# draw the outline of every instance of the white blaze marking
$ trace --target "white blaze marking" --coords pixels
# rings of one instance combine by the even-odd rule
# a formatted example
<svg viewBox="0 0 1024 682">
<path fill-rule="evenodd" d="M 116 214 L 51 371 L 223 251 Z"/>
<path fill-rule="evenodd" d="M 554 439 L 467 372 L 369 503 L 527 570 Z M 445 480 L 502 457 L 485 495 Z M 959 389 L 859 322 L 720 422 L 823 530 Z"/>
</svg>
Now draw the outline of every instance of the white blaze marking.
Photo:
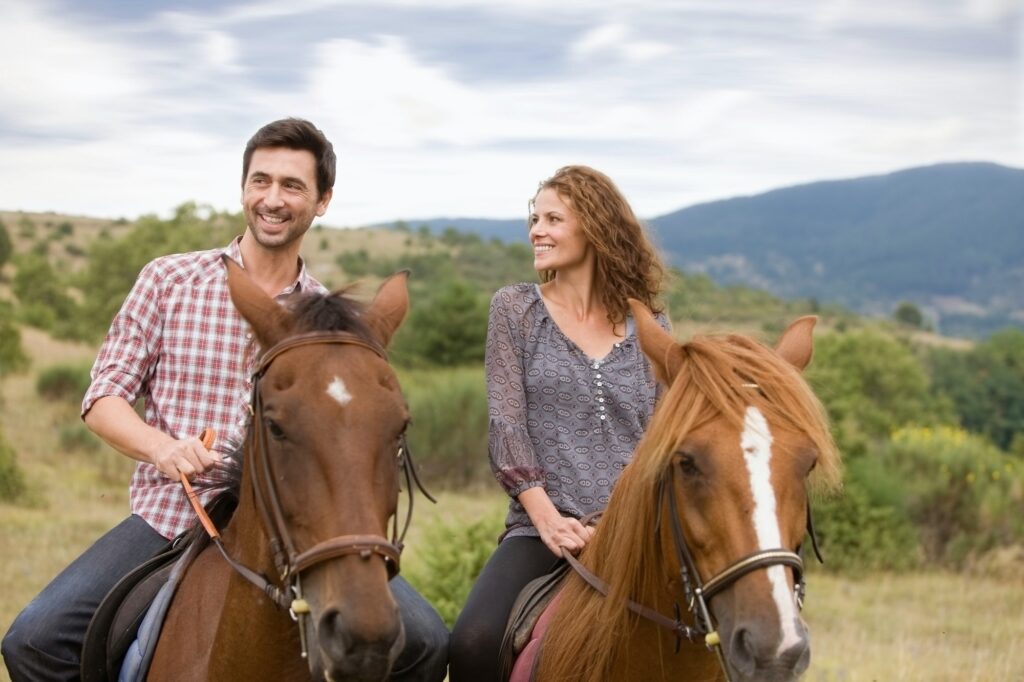
<svg viewBox="0 0 1024 682">
<path fill-rule="evenodd" d="M 771 483 L 772 438 L 769 427 L 762 413 L 756 407 L 747 407 L 741 443 L 750 477 L 754 503 L 753 520 L 760 550 L 781 548 L 781 533 L 777 517 L 775 493 Z M 784 567 L 778 565 L 767 568 L 767 573 L 778 610 L 783 637 L 776 654 L 780 654 L 801 641 L 796 625 L 798 619 L 794 594 L 788 584 Z"/>
<path fill-rule="evenodd" d="M 342 379 L 336 376 L 331 382 L 327 389 L 327 394 L 343 406 L 347 405 L 353 398 Z"/>
</svg>

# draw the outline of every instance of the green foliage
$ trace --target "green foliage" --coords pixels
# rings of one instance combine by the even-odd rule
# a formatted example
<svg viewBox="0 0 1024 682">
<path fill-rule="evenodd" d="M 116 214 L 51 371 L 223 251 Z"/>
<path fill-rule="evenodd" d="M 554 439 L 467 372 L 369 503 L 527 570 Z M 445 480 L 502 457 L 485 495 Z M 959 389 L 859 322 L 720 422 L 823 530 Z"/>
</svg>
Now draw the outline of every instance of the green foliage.
<svg viewBox="0 0 1024 682">
<path fill-rule="evenodd" d="M 25 494 L 27 487 L 23 473 L 17 463 L 16 455 L 4 437 L 2 430 L 0 430 L 0 501 L 16 501 Z"/>
<path fill-rule="evenodd" d="M 66 329 L 75 316 L 76 304 L 66 291 L 66 287 L 47 259 L 35 253 L 24 254 L 17 258 L 17 270 L 12 285 L 13 292 L 18 299 L 21 310 L 21 319 L 30 325 L 60 333 Z"/>
<path fill-rule="evenodd" d="M 954 417 L 949 401 L 934 393 L 923 365 L 905 343 L 874 329 L 860 329 L 841 334 L 820 335 L 816 340 L 814 361 L 806 374 L 808 379 L 825 406 L 832 420 L 837 441 L 847 456 L 858 456 L 869 450 L 874 442 L 885 439 L 894 430 L 907 424 L 933 425 L 953 423 Z"/>
<path fill-rule="evenodd" d="M 371 272 L 371 259 L 366 249 L 359 249 L 357 250 L 348 250 L 344 251 L 336 257 L 336 263 L 344 272 L 347 276 L 356 278 L 365 276 Z"/>
<path fill-rule="evenodd" d="M 1024 331 L 1008 329 L 998 333 L 966 352 L 935 348 L 928 356 L 936 387 L 951 398 L 962 425 L 968 430 L 987 435 L 998 447 L 1009 449 L 1015 437 L 1024 433 Z"/>
<path fill-rule="evenodd" d="M 827 570 L 848 574 L 861 574 L 878 570 L 909 570 L 917 566 L 919 561 L 917 534 L 912 524 L 894 508 L 874 504 L 858 480 L 852 479 L 845 485 L 842 495 L 816 503 L 814 511 L 816 528 Z M 806 561 L 812 562 L 810 548 L 806 547 Z"/>
<path fill-rule="evenodd" d="M 178 206 L 172 219 L 162 220 L 155 216 L 144 216 L 137 221 L 135 227 L 119 240 L 96 240 L 90 245 L 88 266 L 78 279 L 77 284 L 83 295 L 80 323 L 81 336 L 94 340 L 102 337 L 145 263 L 159 256 L 222 246 L 244 229 L 241 215 L 211 213 L 208 217 L 193 202 Z"/>
<path fill-rule="evenodd" d="M 0 220 L 0 267 L 2 267 L 10 258 L 13 252 L 13 245 L 9 233 L 5 224 Z"/>
<path fill-rule="evenodd" d="M 449 628 L 453 626 L 475 580 L 496 546 L 496 541 L 503 529 L 503 520 L 501 516 L 451 524 L 437 522 L 425 531 L 425 549 L 418 554 L 419 561 L 408 564 L 404 573 L 410 582 L 437 610 Z"/>
<path fill-rule="evenodd" d="M 463 280 L 452 280 L 439 285 L 440 289 L 433 297 L 420 301 L 413 309 L 407 321 L 396 337 L 394 347 L 395 357 L 413 364 L 421 364 L 447 367 L 468 364 L 479 364 L 483 359 L 488 317 L 488 300 L 469 283 Z"/>
<path fill-rule="evenodd" d="M 899 323 L 905 326 L 916 329 L 922 329 L 926 328 L 924 315 L 918 306 L 908 301 L 903 301 L 897 307 L 893 313 L 893 319 Z"/>
<path fill-rule="evenodd" d="M 419 469 L 430 483 L 456 488 L 479 483 L 493 483 L 488 457 L 488 409 L 482 366 L 437 370 L 408 370 L 400 372 L 400 380 L 413 418 L 409 432 L 410 446 Z"/>
<path fill-rule="evenodd" d="M 983 438 L 952 427 L 934 428 L 904 428 L 895 433 L 885 449 L 879 453 L 880 472 L 897 490 L 888 503 L 898 506 L 917 527 L 925 555 L 930 560 L 959 567 L 967 557 L 977 555 L 994 547 L 1024 542 L 1024 467 Z"/>
<path fill-rule="evenodd" d="M 95 452 L 101 448 L 102 441 L 79 420 L 61 425 L 58 436 L 59 444 L 63 451 Z"/>
<path fill-rule="evenodd" d="M 36 382 L 36 393 L 47 400 L 59 400 L 75 404 L 80 403 L 90 384 L 90 365 L 74 365 L 62 364 L 49 367 L 40 372 Z"/>
<path fill-rule="evenodd" d="M 13 307 L 7 301 L 0 301 L 0 377 L 21 370 L 28 366 L 29 361 L 21 345 L 21 334 L 20 329 L 15 323 Z"/>
</svg>

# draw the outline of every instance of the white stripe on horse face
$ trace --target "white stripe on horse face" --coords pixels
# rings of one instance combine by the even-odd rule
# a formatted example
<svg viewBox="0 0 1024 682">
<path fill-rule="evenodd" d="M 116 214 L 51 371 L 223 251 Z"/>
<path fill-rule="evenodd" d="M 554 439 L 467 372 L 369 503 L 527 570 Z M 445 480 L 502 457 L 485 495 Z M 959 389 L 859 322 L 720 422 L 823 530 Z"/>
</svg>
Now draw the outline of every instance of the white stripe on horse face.
<svg viewBox="0 0 1024 682">
<path fill-rule="evenodd" d="M 350 403 L 353 397 L 340 377 L 335 376 L 327 388 L 327 394 L 339 403 L 340 405 L 345 406 Z"/>
<path fill-rule="evenodd" d="M 755 407 L 748 407 L 745 414 L 744 429 L 741 435 L 741 445 L 750 478 L 754 502 L 753 521 L 760 550 L 781 548 L 781 533 L 777 515 L 775 493 L 771 481 L 772 436 L 766 420 L 761 412 Z M 783 635 L 778 650 L 779 655 L 802 640 L 796 626 L 798 618 L 794 594 L 787 584 L 784 566 L 771 566 L 766 570 L 772 589 L 772 594 L 777 606 Z"/>
</svg>

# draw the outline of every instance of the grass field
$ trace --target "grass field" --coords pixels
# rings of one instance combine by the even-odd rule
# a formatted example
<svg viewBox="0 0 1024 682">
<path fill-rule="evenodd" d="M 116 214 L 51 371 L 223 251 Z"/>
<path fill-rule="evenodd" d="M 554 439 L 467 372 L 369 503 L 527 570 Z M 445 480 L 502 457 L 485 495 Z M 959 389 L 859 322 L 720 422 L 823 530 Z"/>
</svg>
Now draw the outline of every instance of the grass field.
<svg viewBox="0 0 1024 682">
<path fill-rule="evenodd" d="M 906 575 L 878 574 L 851 580 L 811 569 L 806 614 L 814 644 L 814 657 L 806 680 L 835 681 L 1024 681 L 1024 584 L 1019 579 L 937 573 Z M 110 450 L 90 454 L 62 452 L 59 445 L 59 428 L 78 419 L 74 406 L 44 405 L 34 392 L 34 374 L 48 364 L 89 359 L 93 349 L 55 342 L 44 335 L 28 331 L 23 344 L 34 360 L 32 372 L 0 381 L 0 422 L 33 488 L 27 505 L 0 504 L 0 631 L 5 631 L 16 614 L 49 579 L 106 529 L 122 519 L 127 510 L 127 481 L 132 466 Z M 415 564 L 418 552 L 428 551 L 419 538 L 431 524 L 500 514 L 503 502 L 499 494 L 445 492 L 436 506 L 418 503 L 404 564 Z M 4 670 L 0 672 L 0 682 L 9 680 Z"/>
</svg>

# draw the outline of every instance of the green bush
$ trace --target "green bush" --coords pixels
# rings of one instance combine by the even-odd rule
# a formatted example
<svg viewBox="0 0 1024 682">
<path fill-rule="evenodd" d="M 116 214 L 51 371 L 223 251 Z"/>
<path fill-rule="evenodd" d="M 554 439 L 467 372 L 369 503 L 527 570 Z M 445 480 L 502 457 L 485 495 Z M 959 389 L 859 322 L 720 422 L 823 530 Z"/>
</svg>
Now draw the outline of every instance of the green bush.
<svg viewBox="0 0 1024 682">
<path fill-rule="evenodd" d="M 7 501 L 15 501 L 24 495 L 27 488 L 23 473 L 17 463 L 16 456 L 0 430 L 0 500 Z"/>
<path fill-rule="evenodd" d="M 855 478 L 850 478 L 840 496 L 819 501 L 813 510 L 816 529 L 827 570 L 856 575 L 878 570 L 911 570 L 919 564 L 918 537 L 913 525 L 895 508 L 873 503 L 869 495 Z M 812 565 L 815 561 L 810 547 L 805 545 L 805 562 Z"/>
<path fill-rule="evenodd" d="M 21 370 L 28 366 L 29 361 L 22 347 L 20 328 L 15 324 L 13 308 L 7 301 L 0 301 L 0 377 Z"/>
<path fill-rule="evenodd" d="M 496 541 L 503 529 L 503 516 L 497 515 L 465 523 L 452 523 L 436 522 L 425 531 L 423 549 L 417 555 L 417 562 L 410 562 L 405 572 L 407 579 L 437 610 L 450 629 L 453 626 L 474 582 L 496 546 Z"/>
<path fill-rule="evenodd" d="M 59 444 L 64 452 L 72 451 L 89 452 L 94 452 L 99 450 L 103 442 L 94 434 L 81 421 L 74 421 L 61 426 L 59 432 Z"/>
<path fill-rule="evenodd" d="M 878 457 L 886 476 L 899 484 L 902 509 L 918 530 L 925 556 L 930 560 L 958 567 L 967 559 L 995 547 L 1024 542 L 1024 468 L 1021 463 L 998 449 L 983 437 L 952 427 L 926 428 L 900 428 Z"/>
<path fill-rule="evenodd" d="M 410 447 L 418 467 L 428 482 L 448 488 L 457 488 L 481 482 L 492 482 L 488 459 L 488 411 L 485 385 L 482 367 L 465 367 L 452 369 L 406 370 L 400 372 L 400 379 L 412 417 L 412 424 L 409 430 Z"/>
<path fill-rule="evenodd" d="M 90 385 L 90 365 L 71 365 L 63 364 L 49 367 L 41 371 L 36 383 L 36 391 L 38 395 L 49 400 L 62 400 L 74 404 L 79 403 Z"/>
</svg>

